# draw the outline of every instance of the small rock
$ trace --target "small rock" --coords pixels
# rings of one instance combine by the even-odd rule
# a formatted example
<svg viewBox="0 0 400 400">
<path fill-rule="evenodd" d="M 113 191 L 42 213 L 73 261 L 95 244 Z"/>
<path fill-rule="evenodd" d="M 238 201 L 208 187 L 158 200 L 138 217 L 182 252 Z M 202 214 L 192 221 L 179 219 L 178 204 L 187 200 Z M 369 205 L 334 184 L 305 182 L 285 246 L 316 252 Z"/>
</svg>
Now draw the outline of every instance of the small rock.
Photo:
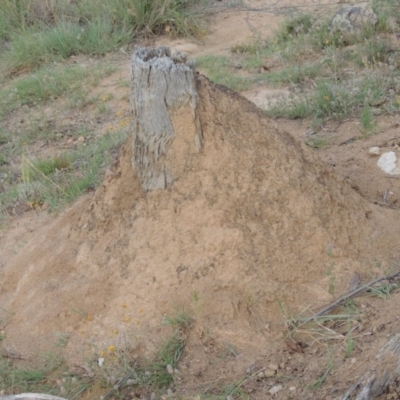
<svg viewBox="0 0 400 400">
<path fill-rule="evenodd" d="M 268 370 L 269 369 L 276 371 L 279 369 L 279 365 L 274 363 L 270 363 L 268 366 Z"/>
<path fill-rule="evenodd" d="M 283 389 L 284 388 L 280 385 L 277 385 L 273 387 L 269 390 L 269 392 L 272 396 L 273 395 L 277 393 Z"/>
<path fill-rule="evenodd" d="M 377 164 L 380 169 L 386 173 L 392 175 L 398 174 L 400 173 L 399 168 L 397 165 L 397 157 L 395 152 L 391 151 L 390 152 L 386 152 L 382 154 L 378 160 Z"/>
<path fill-rule="evenodd" d="M 260 372 L 257 374 L 257 378 L 261 379 L 265 377 L 265 376 L 264 372 Z"/>
<path fill-rule="evenodd" d="M 372 156 L 379 155 L 380 153 L 380 148 L 376 146 L 375 147 L 371 147 L 368 152 L 368 154 Z"/>
<path fill-rule="evenodd" d="M 289 391 L 295 391 L 296 389 L 297 388 L 293 386 L 289 388 Z"/>
<path fill-rule="evenodd" d="M 275 376 L 276 370 L 270 369 L 268 368 L 264 373 L 265 377 L 271 377 Z"/>
<path fill-rule="evenodd" d="M 173 395 L 173 392 L 169 387 L 167 391 L 167 396 L 170 397 L 174 396 Z"/>
<path fill-rule="evenodd" d="M 85 140 L 85 138 L 83 136 L 79 136 L 77 140 L 79 142 L 84 142 Z"/>
<path fill-rule="evenodd" d="M 174 369 L 173 369 L 172 365 L 168 364 L 167 366 L 167 370 L 169 374 L 173 374 L 174 373 Z"/>
<path fill-rule="evenodd" d="M 152 392 L 151 395 L 150 400 L 156 400 L 156 396 L 155 392 Z"/>
</svg>

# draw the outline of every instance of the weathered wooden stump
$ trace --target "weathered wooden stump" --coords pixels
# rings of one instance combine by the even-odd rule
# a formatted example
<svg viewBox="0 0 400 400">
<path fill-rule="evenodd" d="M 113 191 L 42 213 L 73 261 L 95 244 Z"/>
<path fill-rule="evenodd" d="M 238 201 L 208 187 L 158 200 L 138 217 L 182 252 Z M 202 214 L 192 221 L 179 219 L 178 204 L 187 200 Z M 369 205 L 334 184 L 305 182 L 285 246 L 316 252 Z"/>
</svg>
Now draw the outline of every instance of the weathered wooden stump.
<svg viewBox="0 0 400 400">
<path fill-rule="evenodd" d="M 198 97 L 195 88 L 195 73 L 194 64 L 186 61 L 186 56 L 180 53 L 172 55 L 169 48 L 165 47 L 153 48 L 138 48 L 133 55 L 131 65 L 131 100 L 132 120 L 131 130 L 132 136 L 132 165 L 135 170 L 143 188 L 147 190 L 167 189 L 183 172 L 185 161 L 193 153 L 199 152 L 202 145 L 202 137 L 199 120 L 196 111 Z"/>
</svg>

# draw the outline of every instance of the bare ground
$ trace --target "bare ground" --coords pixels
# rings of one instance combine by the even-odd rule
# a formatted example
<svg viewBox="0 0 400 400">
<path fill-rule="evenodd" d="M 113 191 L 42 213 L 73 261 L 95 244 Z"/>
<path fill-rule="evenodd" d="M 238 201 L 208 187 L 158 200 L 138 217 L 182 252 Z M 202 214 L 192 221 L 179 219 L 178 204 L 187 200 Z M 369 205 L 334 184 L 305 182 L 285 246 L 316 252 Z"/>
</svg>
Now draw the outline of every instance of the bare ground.
<svg viewBox="0 0 400 400">
<path fill-rule="evenodd" d="M 15 217 L 2 234 L 0 251 L 1 281 L 0 294 L 6 338 L 1 345 L 26 356 L 33 356 L 44 350 L 57 332 L 70 335 L 66 353 L 70 365 L 78 365 L 111 345 L 145 355 L 152 354 L 167 333 L 162 325 L 163 314 L 173 315 L 175 309 L 186 309 L 195 319 L 187 338 L 185 355 L 179 366 L 181 374 L 176 379 L 176 392 L 184 398 L 216 394 L 229 384 L 236 384 L 238 398 L 246 394 L 252 399 L 337 399 L 373 364 L 375 355 L 388 339 L 397 333 L 400 315 L 397 307 L 398 291 L 386 300 L 370 294 L 355 299 L 352 306 L 359 314 L 348 324 L 332 324 L 319 330 L 303 329 L 295 338 L 298 348 L 288 341 L 286 325 L 289 316 L 317 310 L 347 291 L 355 273 L 364 283 L 399 268 L 390 261 L 400 261 L 397 239 L 399 234 L 398 200 L 400 195 L 400 181 L 383 173 L 376 165 L 376 158 L 368 154 L 369 147 L 380 146 L 382 151 L 398 149 L 399 124 L 397 116 L 379 118 L 375 136 L 360 138 L 358 122 L 351 120 L 325 129 L 328 146 L 312 151 L 302 147 L 284 131 L 304 142 L 312 135 L 307 121 L 271 121 L 259 116 L 257 110 L 244 100 L 219 90 L 203 94 L 203 119 L 206 127 L 204 155 L 190 166 L 188 179 L 177 183 L 177 191 L 167 194 L 144 195 L 129 168 L 129 147 L 125 147 L 118 164 L 112 168 L 99 191 L 83 198 L 55 219 L 44 211 L 29 211 Z M 228 9 L 215 16 L 210 34 L 202 44 L 165 38 L 156 41 L 196 56 L 223 52 L 252 36 L 255 28 L 264 34 L 270 33 L 281 17 L 271 14 Z M 129 114 L 128 89 L 116 85 L 122 79 L 129 79 L 129 57 L 122 56 L 114 62 L 120 69 L 102 81 L 97 90 L 114 94 L 108 105 L 113 113 Z M 236 143 L 230 131 L 248 132 L 248 141 Z M 257 136 L 262 126 L 273 139 L 266 144 Z M 394 387 L 380 398 L 399 398 Z M 269 171 L 263 170 L 263 160 L 276 166 Z M 99 131 L 105 130 L 109 120 L 99 125 Z M 244 95 L 257 102 L 252 92 Z M 93 392 L 85 398 L 97 398 Z"/>
</svg>

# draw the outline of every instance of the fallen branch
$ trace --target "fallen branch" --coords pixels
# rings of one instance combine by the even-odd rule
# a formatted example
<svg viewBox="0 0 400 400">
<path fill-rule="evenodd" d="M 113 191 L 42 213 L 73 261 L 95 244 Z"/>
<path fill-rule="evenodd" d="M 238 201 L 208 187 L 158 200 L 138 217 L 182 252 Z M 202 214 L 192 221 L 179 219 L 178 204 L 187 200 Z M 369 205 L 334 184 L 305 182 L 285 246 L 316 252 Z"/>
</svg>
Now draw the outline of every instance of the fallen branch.
<svg viewBox="0 0 400 400">
<path fill-rule="evenodd" d="M 303 325 L 324 315 L 330 311 L 334 309 L 347 300 L 351 299 L 360 295 L 370 289 L 376 284 L 383 281 L 389 281 L 400 275 L 400 269 L 396 273 L 378 278 L 366 284 L 361 286 L 338 299 L 312 316 L 307 318 L 302 321 L 302 325 Z M 395 262 L 391 261 L 395 265 L 399 267 L 400 265 L 396 264 Z"/>
</svg>

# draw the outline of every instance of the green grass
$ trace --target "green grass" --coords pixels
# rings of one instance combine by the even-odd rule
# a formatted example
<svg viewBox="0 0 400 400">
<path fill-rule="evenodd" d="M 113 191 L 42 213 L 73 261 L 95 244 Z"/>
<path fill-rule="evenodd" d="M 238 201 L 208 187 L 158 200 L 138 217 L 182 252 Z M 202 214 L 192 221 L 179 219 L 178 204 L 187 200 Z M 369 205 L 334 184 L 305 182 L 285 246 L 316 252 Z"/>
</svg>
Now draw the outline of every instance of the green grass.
<svg viewBox="0 0 400 400">
<path fill-rule="evenodd" d="M 294 120 L 299 119 L 304 119 L 310 117 L 312 114 L 312 110 L 309 102 L 305 96 L 304 97 L 289 104 L 288 105 L 285 101 L 281 101 L 276 105 L 270 108 L 266 111 L 267 115 L 268 115 L 274 118 L 285 118 Z"/>
<path fill-rule="evenodd" d="M 178 363 L 184 352 L 185 348 L 185 344 L 183 340 L 175 335 L 172 335 L 167 341 L 158 353 L 156 357 L 146 369 L 151 374 L 144 376 L 144 384 L 156 387 L 168 387 L 173 381 L 173 375 L 168 372 L 167 366 L 169 365 L 173 368 L 176 368 Z"/>
<path fill-rule="evenodd" d="M 14 362 L 5 357 L 0 357 L 0 391 L 10 394 L 15 394 L 23 392 L 38 392 L 51 394 L 55 394 L 59 393 L 54 383 L 47 378 L 63 364 L 62 356 L 61 358 L 58 354 L 56 357 L 46 357 L 45 359 L 38 361 L 38 366 L 32 366 L 26 361 Z"/>
<path fill-rule="evenodd" d="M 274 117 L 281 117 L 293 119 L 302 118 L 311 118 L 324 121 L 328 119 L 334 119 L 341 120 L 346 118 L 350 115 L 361 114 L 361 118 L 365 126 L 370 131 L 373 125 L 372 118 L 372 112 L 368 105 L 375 104 L 385 103 L 392 88 L 400 89 L 400 83 L 392 76 L 386 76 L 380 72 L 376 71 L 369 74 L 360 74 L 360 76 L 339 83 L 329 78 L 321 78 L 317 80 L 314 90 L 299 95 L 297 99 L 288 104 L 284 103 L 278 105 L 268 110 L 268 114 Z M 396 109 L 395 98 L 393 98 L 381 108 L 380 112 Z"/>
<path fill-rule="evenodd" d="M 201 33 L 200 20 L 202 13 L 201 7 L 205 1 L 197 2 L 193 0 L 110 0 L 106 2 L 99 0 L 82 0 L 78 2 L 68 2 L 64 0 L 55 0 L 51 2 L 45 2 L 41 0 L 2 0 L 2 11 L 0 15 L 0 47 L 2 40 L 7 42 L 6 50 L 1 53 L 0 62 L 4 75 L 27 71 L 42 65 L 68 58 L 73 55 L 80 54 L 101 55 L 128 44 L 138 35 L 151 35 L 167 32 L 178 35 L 197 35 Z"/>
<path fill-rule="evenodd" d="M 189 313 L 184 310 L 176 310 L 176 311 L 175 315 L 171 316 L 166 315 L 164 319 L 164 323 L 177 328 L 183 331 L 189 329 L 193 323 L 194 319 Z"/>
<path fill-rule="evenodd" d="M 224 56 L 206 55 L 208 56 L 203 56 L 196 59 L 196 66 L 201 69 L 205 71 L 206 75 L 214 82 L 218 84 L 224 85 L 233 90 L 240 91 L 246 90 L 250 85 L 250 80 L 237 75 L 233 71 L 233 67 L 228 57 Z"/>
<path fill-rule="evenodd" d="M 48 67 L 39 69 L 33 73 L 20 78 L 13 79 L 6 87 L 0 88 L 0 119 L 4 117 L 23 106 L 36 106 L 56 99 L 61 96 L 70 96 L 72 104 L 82 107 L 82 98 L 79 102 L 78 97 L 86 96 L 89 88 L 97 84 L 100 78 L 112 73 L 113 69 L 96 66 L 90 68 L 77 65 L 65 66 L 60 66 L 50 68 Z"/>
<path fill-rule="evenodd" d="M 62 156 L 57 156 L 47 159 L 40 160 L 33 162 L 27 160 L 23 161 L 22 174 L 24 180 L 31 180 L 37 178 L 41 176 L 48 176 L 57 173 L 67 171 L 71 166 L 71 160 L 69 160 L 67 155 L 60 155 Z"/>
<path fill-rule="evenodd" d="M 400 100 L 396 96 L 400 89 L 400 71 L 390 63 L 395 50 L 386 38 L 385 33 L 400 33 L 400 8 L 397 0 L 374 0 L 373 6 L 378 16 L 378 24 L 351 35 L 330 29 L 329 20 L 317 19 L 309 15 L 300 14 L 286 21 L 273 37 L 266 39 L 255 37 L 250 43 L 237 45 L 231 49 L 236 63 L 240 63 L 245 71 L 255 77 L 247 78 L 247 82 L 285 87 L 290 86 L 296 94 L 293 98 L 282 101 L 267 111 L 270 116 L 293 119 L 308 118 L 323 123 L 331 119 L 342 120 L 351 116 L 359 116 L 363 131 L 369 133 L 373 132 L 375 115 L 398 112 Z M 229 76 L 230 59 L 220 58 L 213 63 L 208 59 L 204 60 L 212 65 L 207 70 L 216 76 L 216 81 L 224 79 L 223 75 Z"/>
<path fill-rule="evenodd" d="M 110 162 L 112 152 L 123 143 L 126 137 L 126 130 L 105 135 L 93 142 L 86 145 L 82 145 L 73 150 L 65 151 L 54 157 L 50 158 L 34 160 L 25 155 L 22 160 L 20 176 L 17 183 L 11 182 L 0 195 L 0 209 L 3 217 L 9 215 L 15 204 L 23 204 L 28 208 L 35 208 L 45 204 L 52 210 L 58 210 L 64 205 L 73 201 L 78 197 L 90 190 L 94 190 L 101 181 L 104 169 Z"/>
<path fill-rule="evenodd" d="M 60 351 L 46 354 L 35 362 L 36 366 L 31 365 L 28 361 L 22 360 L 15 361 L 0 356 L 0 393 L 2 390 L 6 394 L 18 394 L 23 392 L 40 393 L 44 393 L 57 396 L 61 396 L 72 399 L 73 398 L 77 399 L 80 395 L 92 385 L 91 379 L 86 377 L 78 376 L 74 376 L 69 370 Z M 59 380 L 54 378 L 59 376 Z"/>
<path fill-rule="evenodd" d="M 38 32 L 34 31 L 29 31 L 19 34 L 12 38 L 8 49 L 0 58 L 5 68 L 9 73 L 24 72 L 52 62 L 56 62 L 78 54 L 103 55 L 124 44 L 129 42 L 132 35 L 130 31 L 114 28 L 112 19 L 92 20 L 84 29 L 77 24 L 66 22 L 62 22 L 55 26 L 43 29 Z"/>
<path fill-rule="evenodd" d="M 332 371 L 334 367 L 334 364 L 331 353 L 329 356 L 329 360 L 325 368 L 325 369 L 321 374 L 309 388 L 315 391 L 320 389 L 321 387 L 324 383 L 329 375 Z"/>
<path fill-rule="evenodd" d="M 98 354 L 93 354 L 93 358 L 84 363 L 90 368 L 90 375 L 76 375 L 67 365 L 63 356 L 63 352 L 68 342 L 69 335 L 62 334 L 55 338 L 52 351 L 42 356 L 37 356 L 34 363 L 22 360 L 16 360 L 0 356 L 0 390 L 7 394 L 14 394 L 24 392 L 44 393 L 59 396 L 70 399 L 79 399 L 85 391 L 94 387 L 103 389 L 104 397 L 126 399 L 134 387 L 142 393 L 161 393 L 174 386 L 175 370 L 185 350 L 185 339 L 175 332 L 162 344 L 159 351 L 152 357 L 148 359 L 131 359 L 129 354 L 130 344 L 127 342 L 127 348 L 120 351 L 115 350 L 112 355 L 108 356 L 103 367 L 97 365 Z M 0 355 L 5 351 L 0 348 Z"/>
<path fill-rule="evenodd" d="M 360 120 L 362 129 L 362 133 L 367 134 L 372 133 L 375 127 L 375 123 L 373 121 L 373 115 L 371 107 L 367 104 L 366 104 L 363 109 L 361 113 Z"/>
<path fill-rule="evenodd" d="M 302 65 L 298 66 L 293 66 L 286 68 L 280 69 L 276 71 L 272 71 L 256 80 L 272 84 L 281 86 L 287 84 L 301 84 L 315 78 L 320 74 L 321 70 L 321 66 L 315 65 Z"/>
</svg>

